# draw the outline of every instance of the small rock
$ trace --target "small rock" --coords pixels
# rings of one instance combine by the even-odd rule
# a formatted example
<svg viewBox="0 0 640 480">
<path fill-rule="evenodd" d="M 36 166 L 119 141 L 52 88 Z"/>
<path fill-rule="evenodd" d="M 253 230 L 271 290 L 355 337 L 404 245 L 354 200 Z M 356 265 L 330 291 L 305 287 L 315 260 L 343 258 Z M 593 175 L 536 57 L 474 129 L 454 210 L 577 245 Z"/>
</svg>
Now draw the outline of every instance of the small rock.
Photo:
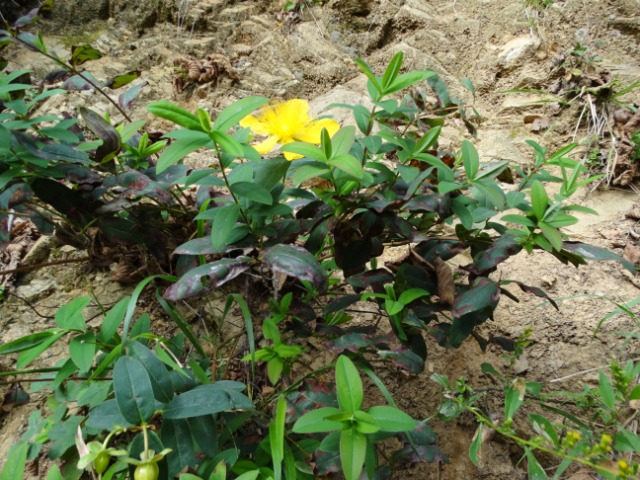
<svg viewBox="0 0 640 480">
<path fill-rule="evenodd" d="M 516 361 L 513 366 L 513 370 L 514 374 L 519 375 L 525 373 L 529 368 L 529 364 L 525 354 L 521 355 Z"/>
<path fill-rule="evenodd" d="M 30 281 L 30 284 L 22 285 L 16 288 L 16 295 L 31 303 L 35 302 L 53 293 L 57 284 L 55 280 L 51 279 L 39 279 L 37 278 Z"/>
<path fill-rule="evenodd" d="M 511 65 L 533 54 L 538 48 L 540 44 L 540 39 L 529 36 L 521 36 L 510 41 L 505 45 L 503 47 L 499 55 L 501 63 L 507 65 Z"/>
</svg>

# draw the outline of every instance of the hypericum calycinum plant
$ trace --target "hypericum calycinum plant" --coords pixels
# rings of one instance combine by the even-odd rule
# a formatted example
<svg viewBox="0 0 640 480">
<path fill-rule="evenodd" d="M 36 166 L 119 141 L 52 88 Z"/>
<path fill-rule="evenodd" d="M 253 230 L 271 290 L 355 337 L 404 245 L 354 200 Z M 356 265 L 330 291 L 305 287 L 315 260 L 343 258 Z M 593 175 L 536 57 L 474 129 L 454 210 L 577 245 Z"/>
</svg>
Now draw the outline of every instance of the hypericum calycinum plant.
<svg viewBox="0 0 640 480">
<path fill-rule="evenodd" d="M 391 406 L 375 406 L 363 410 L 364 393 L 361 379 L 355 365 L 348 357 L 341 355 L 336 362 L 335 377 L 339 407 L 322 407 L 307 413 L 297 420 L 293 427 L 293 432 L 301 434 L 307 433 L 334 432 L 326 436 L 320 446 L 320 450 L 331 451 L 339 450 L 343 473 L 347 480 L 357 480 L 365 466 L 369 478 L 373 478 L 378 464 L 373 435 L 379 432 L 407 432 L 416 428 L 417 422 L 405 413 Z"/>
</svg>

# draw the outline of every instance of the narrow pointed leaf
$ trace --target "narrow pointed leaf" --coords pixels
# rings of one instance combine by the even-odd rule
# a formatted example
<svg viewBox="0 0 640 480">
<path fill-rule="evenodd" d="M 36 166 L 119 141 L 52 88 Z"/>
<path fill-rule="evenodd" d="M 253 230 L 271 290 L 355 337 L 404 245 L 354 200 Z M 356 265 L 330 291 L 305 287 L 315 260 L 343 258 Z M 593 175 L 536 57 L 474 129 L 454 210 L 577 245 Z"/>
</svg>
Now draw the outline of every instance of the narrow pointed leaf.
<svg viewBox="0 0 640 480">
<path fill-rule="evenodd" d="M 268 98 L 259 96 L 250 96 L 237 101 L 225 108 L 217 117 L 214 123 L 214 129 L 224 132 L 270 100 Z"/>
<path fill-rule="evenodd" d="M 336 363 L 335 374 L 337 394 L 339 404 L 344 411 L 353 412 L 361 408 L 363 400 L 363 390 L 361 378 L 354 364 L 348 357 L 341 355 Z"/>
</svg>

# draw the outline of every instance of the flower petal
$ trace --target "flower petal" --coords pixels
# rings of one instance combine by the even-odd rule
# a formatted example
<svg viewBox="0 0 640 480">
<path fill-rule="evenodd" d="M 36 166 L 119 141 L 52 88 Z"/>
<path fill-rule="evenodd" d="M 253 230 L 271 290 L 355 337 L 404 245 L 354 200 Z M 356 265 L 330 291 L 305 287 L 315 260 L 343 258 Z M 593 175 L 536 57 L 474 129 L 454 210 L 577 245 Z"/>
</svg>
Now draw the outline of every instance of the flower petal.
<svg viewBox="0 0 640 480">
<path fill-rule="evenodd" d="M 296 159 L 303 158 L 303 156 L 302 155 L 290 152 L 283 152 L 284 156 L 286 160 L 291 161 Z"/>
<path fill-rule="evenodd" d="M 309 112 L 309 105 L 305 100 L 299 99 L 293 99 L 277 104 L 274 109 L 278 122 L 282 124 L 295 125 L 299 125 L 299 128 L 303 128 L 310 121 Z"/>
<path fill-rule="evenodd" d="M 297 131 L 295 135 L 297 140 L 309 143 L 318 144 L 320 143 L 322 129 L 326 128 L 330 136 L 332 136 L 338 131 L 340 127 L 339 123 L 332 119 L 319 119 L 309 123 L 304 129 Z"/>
<path fill-rule="evenodd" d="M 249 115 L 241 120 L 240 119 L 239 125 L 244 128 L 248 128 L 252 130 L 253 133 L 260 134 L 268 134 L 270 133 L 267 128 L 263 121 L 252 115 Z"/>
<path fill-rule="evenodd" d="M 261 154 L 266 154 L 273 150 L 278 142 L 278 138 L 276 136 L 272 135 L 265 140 L 257 144 L 253 145 L 252 144 L 253 148 Z"/>
</svg>

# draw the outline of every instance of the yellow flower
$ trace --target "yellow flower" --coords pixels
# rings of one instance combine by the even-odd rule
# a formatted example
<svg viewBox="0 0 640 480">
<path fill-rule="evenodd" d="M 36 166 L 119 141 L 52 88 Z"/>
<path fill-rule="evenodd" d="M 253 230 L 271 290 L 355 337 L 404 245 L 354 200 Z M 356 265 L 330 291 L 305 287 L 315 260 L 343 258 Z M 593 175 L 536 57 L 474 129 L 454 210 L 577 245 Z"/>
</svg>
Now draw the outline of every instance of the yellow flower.
<svg viewBox="0 0 640 480">
<path fill-rule="evenodd" d="M 267 139 L 253 146 L 261 155 L 270 152 L 277 144 L 282 145 L 298 141 L 314 144 L 320 144 L 321 130 L 325 127 L 331 137 L 341 128 L 334 119 L 322 119 L 314 120 L 309 117 L 309 103 L 300 99 L 293 99 L 288 101 L 274 103 L 263 108 L 256 116 L 250 115 L 240 121 L 240 125 L 245 128 L 250 128 L 254 134 L 267 135 Z M 284 152 L 285 157 L 288 161 L 303 157 L 294 153 Z"/>
</svg>

